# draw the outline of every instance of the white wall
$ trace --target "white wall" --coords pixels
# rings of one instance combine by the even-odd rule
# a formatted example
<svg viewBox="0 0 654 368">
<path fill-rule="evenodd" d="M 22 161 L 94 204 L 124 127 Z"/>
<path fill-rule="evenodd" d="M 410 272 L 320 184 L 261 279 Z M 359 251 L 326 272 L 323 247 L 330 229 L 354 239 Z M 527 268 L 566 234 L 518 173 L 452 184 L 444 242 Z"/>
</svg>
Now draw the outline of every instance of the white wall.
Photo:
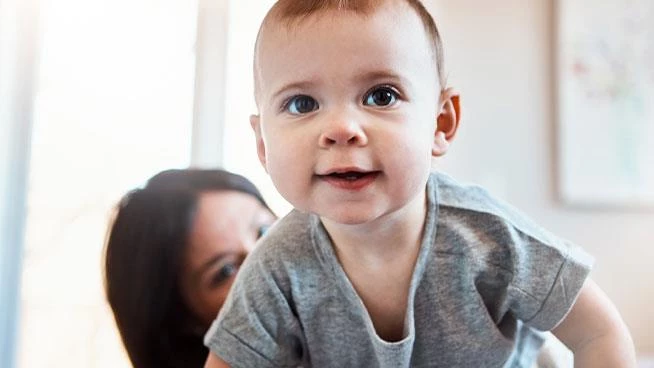
<svg viewBox="0 0 654 368">
<path fill-rule="evenodd" d="M 597 258 L 592 277 L 616 303 L 631 330 L 640 353 L 654 353 L 654 239 L 654 210 L 584 209 L 566 207 L 556 198 L 556 104 L 554 64 L 555 20 L 555 0 L 499 0 L 495 1 L 461 0 L 456 1 L 432 0 L 427 2 L 441 28 L 445 43 L 446 65 L 450 75 L 450 84 L 458 88 L 462 94 L 464 117 L 460 133 L 449 154 L 440 162 L 441 168 L 460 179 L 478 182 L 519 208 L 550 230 L 581 245 Z"/>
</svg>

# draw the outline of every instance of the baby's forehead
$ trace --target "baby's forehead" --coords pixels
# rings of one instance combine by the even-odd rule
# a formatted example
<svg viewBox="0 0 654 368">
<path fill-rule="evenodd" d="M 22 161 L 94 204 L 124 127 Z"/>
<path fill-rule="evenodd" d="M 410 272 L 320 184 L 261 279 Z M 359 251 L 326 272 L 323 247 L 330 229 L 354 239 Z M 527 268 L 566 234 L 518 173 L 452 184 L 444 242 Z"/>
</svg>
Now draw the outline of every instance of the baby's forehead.
<svg viewBox="0 0 654 368">
<path fill-rule="evenodd" d="M 411 34 L 421 31 L 426 38 L 418 37 L 429 44 L 417 43 L 415 36 L 408 36 L 413 42 L 407 42 L 404 47 L 414 47 L 421 50 L 429 51 L 437 68 L 437 73 L 440 79 L 440 67 L 441 61 L 439 56 L 440 40 L 438 36 L 434 37 L 432 30 L 437 31 L 430 15 L 422 7 L 422 11 L 410 6 L 408 0 L 377 0 L 369 2 L 367 6 L 355 9 L 328 8 L 309 12 L 282 12 L 282 10 L 273 8 L 266 17 L 260 28 L 254 52 L 254 68 L 255 96 L 261 86 L 261 82 L 266 82 L 261 73 L 271 59 L 276 59 L 289 57 L 276 50 L 300 42 L 312 42 L 328 32 L 329 34 L 343 27 L 356 27 L 367 22 L 375 22 L 389 25 L 381 27 L 389 32 L 396 30 L 404 32 L 408 29 L 412 29 Z M 347 55 L 349 44 L 349 35 L 343 35 L 342 54 L 338 44 L 336 53 L 338 56 Z M 315 3 L 319 1 L 300 1 L 299 3 Z M 367 3 L 364 1 L 353 1 L 350 3 Z M 303 59 L 308 57 L 304 54 Z"/>
<path fill-rule="evenodd" d="M 318 29 L 323 32 L 330 32 L 332 28 L 344 26 L 341 21 L 345 18 L 354 18 L 357 23 L 373 22 L 377 16 L 383 16 L 385 21 L 389 22 L 389 29 L 399 25 L 406 27 L 397 20 L 408 16 L 414 17 L 424 25 L 419 15 L 415 10 L 408 6 L 406 1 L 396 0 L 378 0 L 371 2 L 368 7 L 357 9 L 348 9 L 328 8 L 305 14 L 290 14 L 275 12 L 273 8 L 263 21 L 257 36 L 254 53 L 254 64 L 256 69 L 259 59 L 263 56 L 262 45 L 268 43 L 273 40 L 287 44 L 297 42 L 301 39 L 306 41 L 307 31 L 314 32 Z M 431 44 L 431 38 L 425 26 L 425 33 Z M 277 53 L 268 53 L 265 57 L 275 57 Z"/>
</svg>

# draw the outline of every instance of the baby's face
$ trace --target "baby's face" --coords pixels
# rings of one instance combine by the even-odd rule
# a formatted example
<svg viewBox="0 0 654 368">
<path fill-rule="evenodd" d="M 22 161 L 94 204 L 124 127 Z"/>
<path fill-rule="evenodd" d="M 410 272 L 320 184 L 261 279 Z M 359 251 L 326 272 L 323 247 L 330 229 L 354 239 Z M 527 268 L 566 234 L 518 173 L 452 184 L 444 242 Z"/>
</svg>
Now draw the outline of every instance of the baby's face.
<svg viewBox="0 0 654 368">
<path fill-rule="evenodd" d="M 435 64 L 426 32 L 418 16 L 408 7 L 381 8 L 369 16 L 330 12 L 315 15 L 289 28 L 278 23 L 266 25 L 259 42 L 256 70 L 258 81 L 257 97 L 260 115 L 251 118 L 257 137 L 259 156 L 279 192 L 295 207 L 343 224 L 359 224 L 368 223 L 403 208 L 420 194 L 424 195 L 424 186 L 429 174 L 440 92 Z"/>
</svg>

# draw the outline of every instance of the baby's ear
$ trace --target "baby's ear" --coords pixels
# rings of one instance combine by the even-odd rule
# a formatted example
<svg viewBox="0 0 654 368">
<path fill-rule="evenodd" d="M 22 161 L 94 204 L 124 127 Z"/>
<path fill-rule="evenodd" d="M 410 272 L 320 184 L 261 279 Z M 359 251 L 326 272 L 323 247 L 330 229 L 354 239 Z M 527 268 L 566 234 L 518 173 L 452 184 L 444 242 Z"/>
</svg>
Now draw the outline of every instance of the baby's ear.
<svg viewBox="0 0 654 368">
<path fill-rule="evenodd" d="M 437 157 L 443 156 L 448 151 L 450 143 L 452 142 L 460 125 L 461 110 L 460 109 L 460 94 L 451 88 L 449 88 L 442 91 L 440 97 L 438 110 L 437 123 L 432 150 L 432 156 Z"/>
<path fill-rule="evenodd" d="M 259 160 L 265 170 L 267 171 L 266 166 L 266 158 L 265 147 L 264 142 L 262 136 L 260 122 L 260 115 L 250 115 L 250 124 L 255 134 L 257 150 Z"/>
</svg>

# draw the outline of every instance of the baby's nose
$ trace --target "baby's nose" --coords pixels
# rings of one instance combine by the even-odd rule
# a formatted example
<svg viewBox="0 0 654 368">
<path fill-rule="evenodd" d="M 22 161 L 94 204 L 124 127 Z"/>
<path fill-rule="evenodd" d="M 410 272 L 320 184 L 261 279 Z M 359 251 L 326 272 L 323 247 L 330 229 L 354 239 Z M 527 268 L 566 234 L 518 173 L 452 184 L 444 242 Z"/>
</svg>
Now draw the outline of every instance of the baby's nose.
<svg viewBox="0 0 654 368">
<path fill-rule="evenodd" d="M 350 145 L 366 145 L 368 141 L 367 135 L 360 124 L 355 119 L 342 115 L 332 117 L 326 122 L 319 138 L 319 145 L 323 148 L 328 148 L 332 146 L 339 145 L 347 146 Z"/>
</svg>

